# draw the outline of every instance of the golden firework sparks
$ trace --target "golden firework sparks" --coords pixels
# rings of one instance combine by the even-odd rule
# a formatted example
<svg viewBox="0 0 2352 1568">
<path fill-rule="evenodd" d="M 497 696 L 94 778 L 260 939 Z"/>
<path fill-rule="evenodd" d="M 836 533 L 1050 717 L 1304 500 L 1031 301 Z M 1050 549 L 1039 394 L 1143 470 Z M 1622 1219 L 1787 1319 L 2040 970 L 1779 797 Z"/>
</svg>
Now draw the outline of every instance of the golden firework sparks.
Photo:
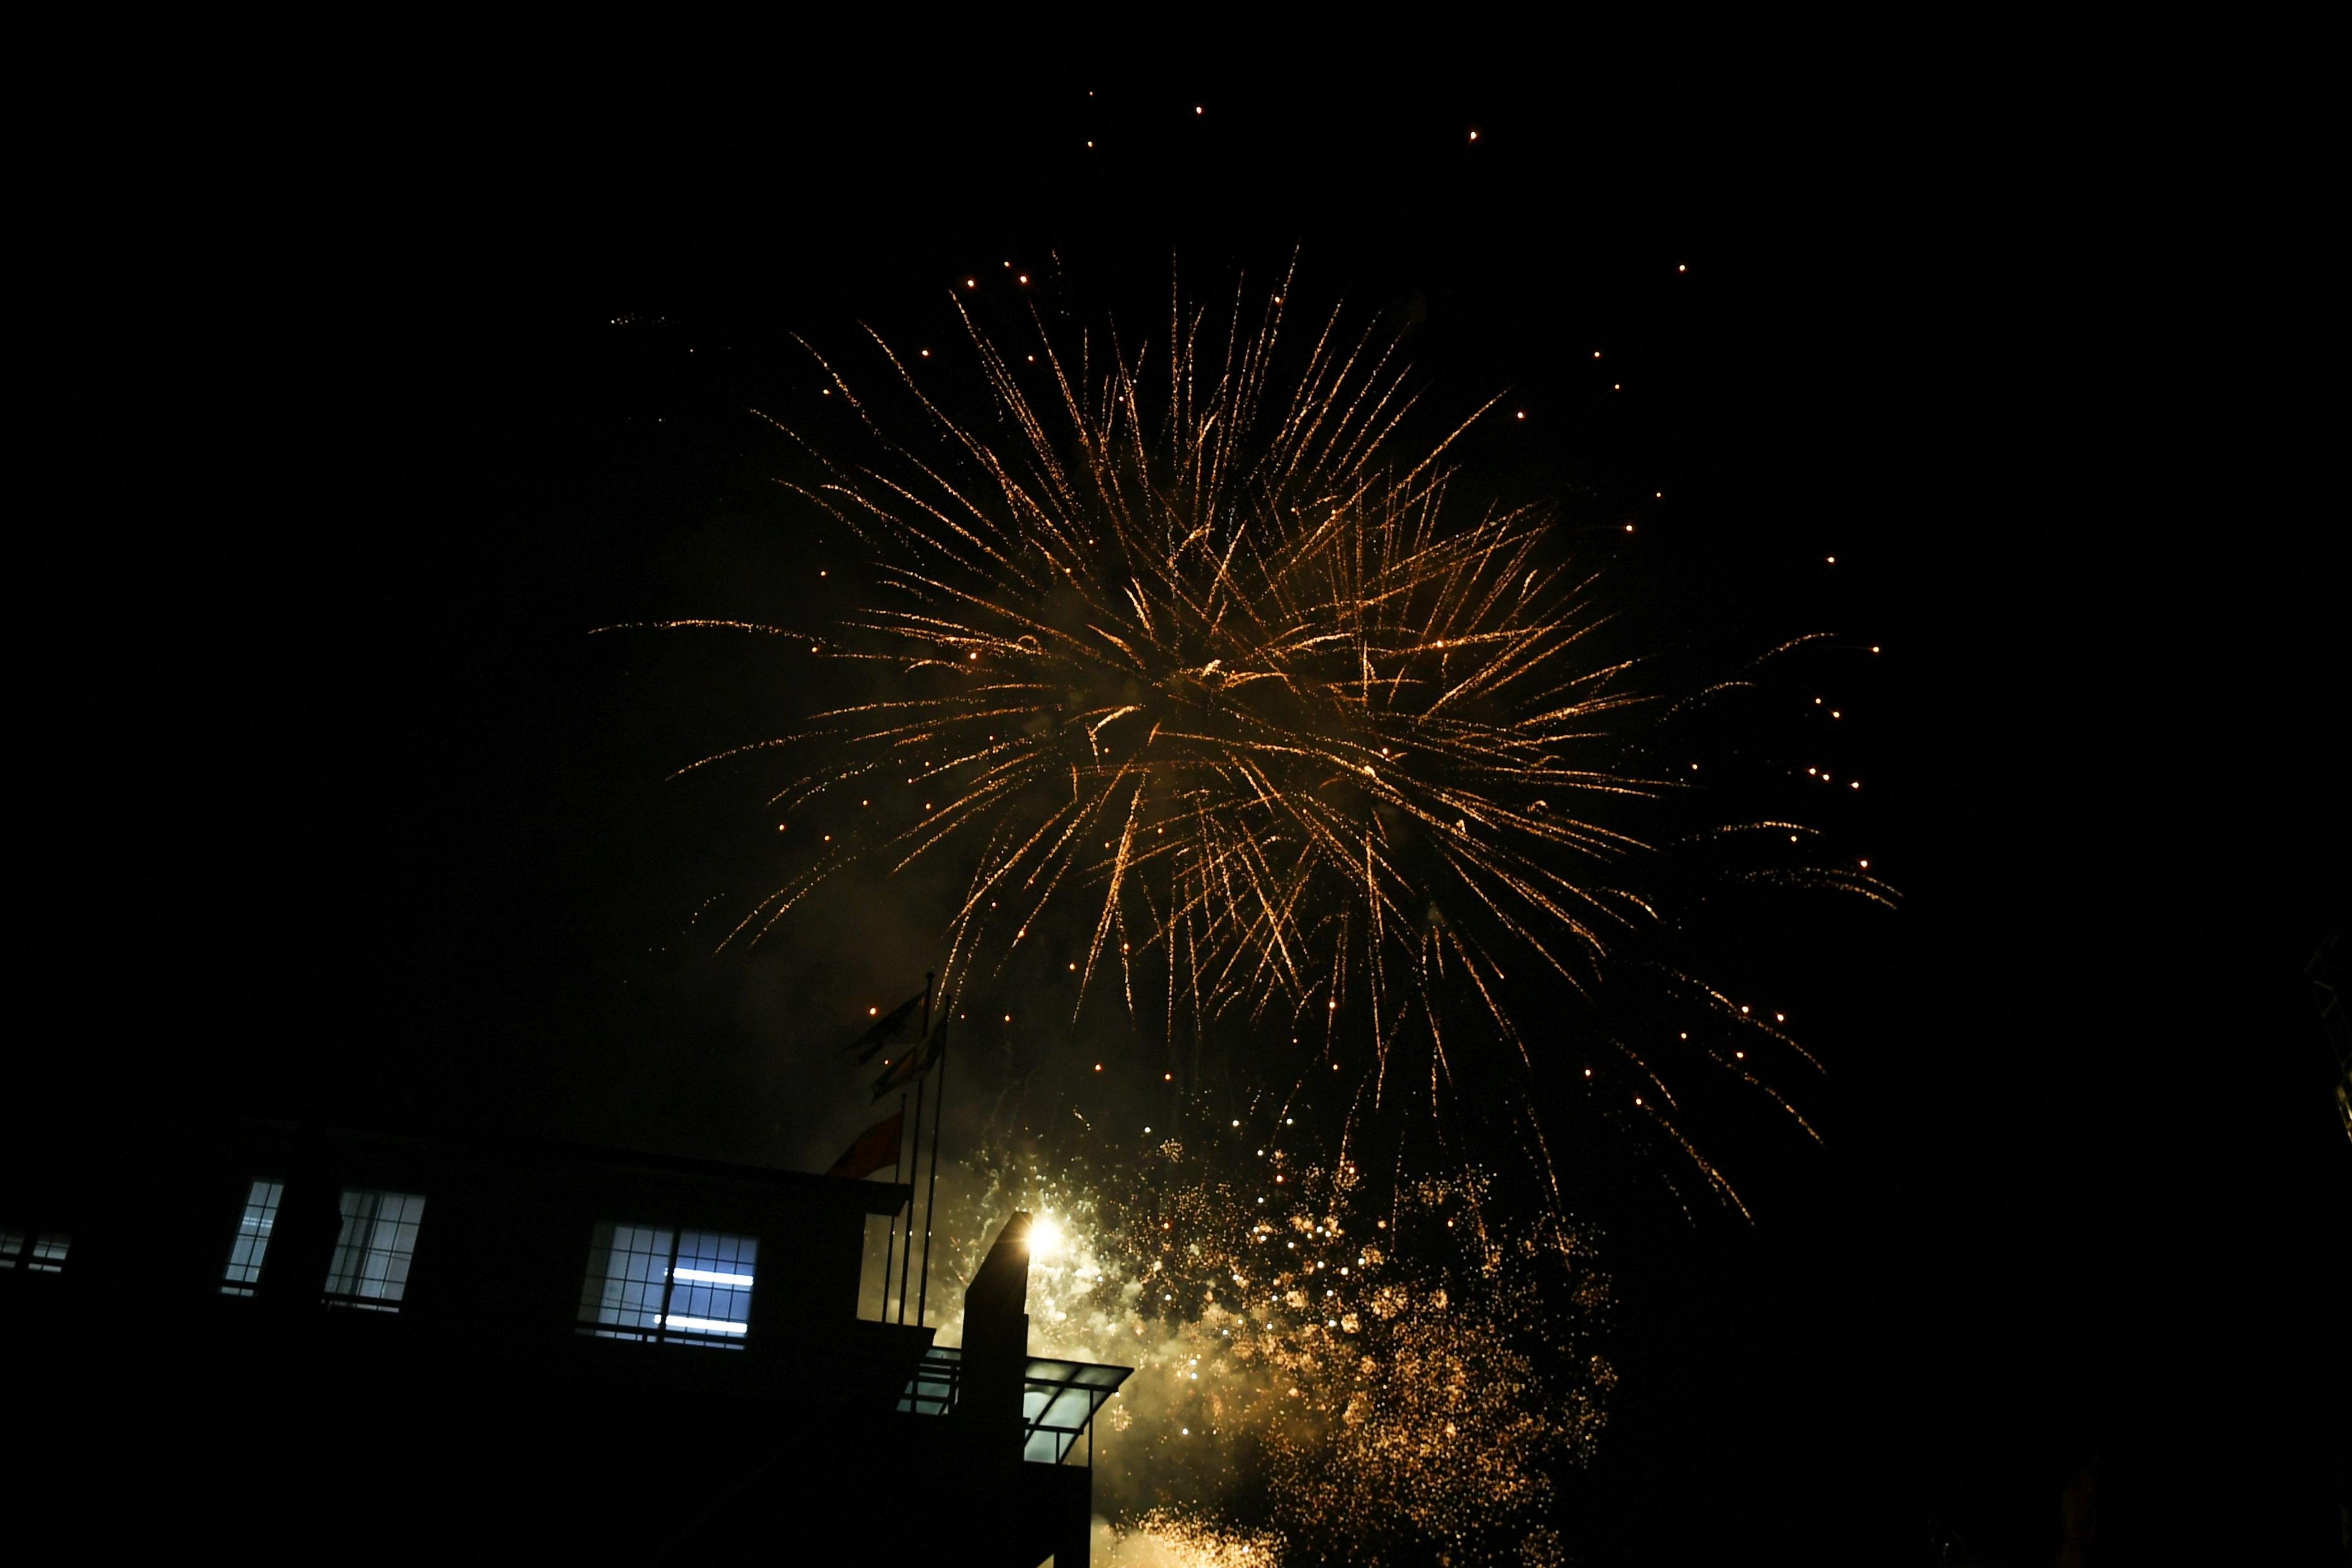
<svg viewBox="0 0 2352 1568">
<path fill-rule="evenodd" d="M 1466 1171 L 1374 1195 L 1349 1166 L 1292 1162 L 1280 1185 L 1205 1125 L 1109 1166 L 1058 1161 L 1038 1147 L 990 1155 L 950 1178 L 940 1231 L 950 1273 L 975 1263 L 994 1218 L 1013 1205 L 1062 1215 L 1066 1247 L 1030 1270 L 1029 1319 L 1037 1352 L 1131 1365 L 1136 1373 L 1104 1415 L 1096 1492 L 1134 1557 L 1164 1549 L 1177 1561 L 1223 1562 L 1241 1547 L 1318 1561 L 1416 1544 L 1485 1562 L 1531 1541 L 1530 1563 L 1559 1560 L 1549 1529 L 1559 1473 L 1591 1461 L 1616 1374 L 1594 1345 L 1610 1298 L 1590 1230 L 1548 1216 L 1505 1220 L 1488 1201 L 1487 1178 Z"/>
<path fill-rule="evenodd" d="M 913 409 L 903 429 L 820 354 L 827 405 L 852 411 L 875 449 L 855 463 L 773 420 L 806 451 L 812 475 L 789 486 L 856 537 L 874 558 L 875 599 L 816 635 L 740 622 L 666 622 L 772 632 L 877 676 L 870 695 L 814 713 L 793 734 L 716 753 L 683 771 L 783 747 L 813 764 L 770 802 L 787 818 L 855 802 L 863 830 L 824 833 L 729 937 L 754 940 L 849 868 L 948 857 L 968 876 L 948 923 L 946 974 L 982 984 L 1045 930 L 1080 930 L 1072 1016 L 1106 989 L 1174 1038 L 1238 1014 L 1260 1037 L 1292 1041 L 1298 1085 L 1320 1076 L 1359 1116 L 1402 1096 L 1433 1108 L 1458 1089 L 1457 1052 L 1499 1048 L 1534 1077 L 1539 1052 L 1509 1002 L 1533 977 L 1584 991 L 1624 937 L 1658 919 L 1637 886 L 1650 844 L 1627 827 L 1626 805 L 1694 784 L 1612 731 L 1643 699 L 1625 663 L 1594 656 L 1589 578 L 1564 559 L 1544 510 L 1455 504 L 1450 453 L 1493 401 L 1426 448 L 1401 445 L 1414 401 L 1393 338 L 1328 314 L 1301 329 L 1286 320 L 1289 279 L 1259 308 L 1238 289 L 1229 317 L 1175 303 L 1164 344 L 1059 343 L 1032 304 L 1035 344 L 1003 350 L 954 295 L 989 404 L 985 419 L 961 415 L 939 357 L 899 353 L 876 333 L 887 392 Z M 1655 1128 L 1734 1203 L 1728 1184 L 1676 1125 L 1675 1098 L 1641 1048 L 1611 1039 L 1622 1063 L 1612 1110 Z M 1885 897 L 1867 871 L 1806 868 L 1792 879 Z M 1557 1198 L 1559 1182 L 1531 1104 L 1519 1138 Z M 1685 998 L 1751 1027 L 1720 993 L 1676 974 Z M 1752 1063 L 1723 1050 L 1713 1060 L 1761 1089 Z"/>
</svg>

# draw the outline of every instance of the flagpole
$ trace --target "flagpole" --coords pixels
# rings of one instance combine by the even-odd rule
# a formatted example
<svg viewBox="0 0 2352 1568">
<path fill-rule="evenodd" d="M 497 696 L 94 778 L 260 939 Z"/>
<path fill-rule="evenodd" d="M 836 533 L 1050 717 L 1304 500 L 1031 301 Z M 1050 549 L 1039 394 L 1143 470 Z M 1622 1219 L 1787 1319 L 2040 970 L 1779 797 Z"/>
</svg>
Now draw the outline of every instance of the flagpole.
<svg viewBox="0 0 2352 1568">
<path fill-rule="evenodd" d="M 919 1326 L 927 1323 L 928 1275 L 932 1224 L 935 1209 L 940 1128 L 943 1121 L 943 1102 L 946 1057 L 948 1047 L 946 1026 L 948 1021 L 942 1018 L 938 1068 L 938 1086 L 934 1095 L 934 1123 L 929 1185 L 925 1207 L 925 1228 L 921 1280 L 919 1289 Z"/>
<path fill-rule="evenodd" d="M 908 1250 L 900 1260 L 900 1282 L 898 1321 L 903 1324 L 907 1268 L 912 1258 L 915 1211 L 914 1182 L 911 1176 L 908 1180 L 909 1198 L 907 1207 L 908 1240 Z M 935 972 L 926 971 L 926 988 L 922 997 L 923 1024 L 913 1049 L 919 1054 L 928 1043 L 930 1025 L 931 999 L 936 978 Z M 909 1145 L 910 1160 L 919 1170 L 923 1083 L 919 1078 L 916 1089 L 916 1119 Z M 887 1257 L 884 1287 L 887 1317 L 888 1260 Z M 896 1219 L 893 1215 L 893 1233 L 895 1237 Z M 903 1107 L 905 1097 L 902 1092 L 901 1102 Z"/>
<path fill-rule="evenodd" d="M 889 1217 L 889 1226 L 887 1233 L 885 1267 L 882 1272 L 877 1321 L 887 1321 L 888 1317 L 889 1289 L 889 1277 L 895 1258 L 895 1244 L 898 1223 L 897 1212 L 893 1211 Z M 904 1173 L 904 1119 L 906 1096 L 902 1090 L 898 1113 L 901 1125 L 901 1140 L 899 1147 L 894 1151 L 894 1179 Z M 909 1217 L 910 1247 L 911 1243 L 911 1212 Z"/>
</svg>

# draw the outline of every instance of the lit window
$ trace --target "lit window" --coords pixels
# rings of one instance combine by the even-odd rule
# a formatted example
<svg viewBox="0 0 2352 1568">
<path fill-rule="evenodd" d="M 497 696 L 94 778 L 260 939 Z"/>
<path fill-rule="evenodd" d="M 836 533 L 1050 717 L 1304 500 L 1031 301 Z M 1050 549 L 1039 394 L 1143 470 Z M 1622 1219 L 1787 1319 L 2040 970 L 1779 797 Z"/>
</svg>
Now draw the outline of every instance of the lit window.
<svg viewBox="0 0 2352 1568">
<path fill-rule="evenodd" d="M 55 1274 L 62 1271 L 70 1242 L 70 1236 L 64 1233 L 0 1230 L 0 1269 L 22 1268 L 28 1272 Z"/>
<path fill-rule="evenodd" d="M 346 1189 L 341 1194 L 341 1229 L 326 1283 L 324 1298 L 331 1305 L 394 1313 L 404 1295 L 425 1200 L 423 1195 L 383 1191 Z"/>
<path fill-rule="evenodd" d="M 579 1331 L 603 1337 L 740 1349 L 747 1333 L 757 1248 L 756 1238 L 607 1223 L 596 1226 L 583 1285 Z"/>
<path fill-rule="evenodd" d="M 283 1184 L 257 1178 L 251 1184 L 220 1288 L 224 1294 L 249 1297 L 253 1294 L 283 1194 Z"/>
</svg>

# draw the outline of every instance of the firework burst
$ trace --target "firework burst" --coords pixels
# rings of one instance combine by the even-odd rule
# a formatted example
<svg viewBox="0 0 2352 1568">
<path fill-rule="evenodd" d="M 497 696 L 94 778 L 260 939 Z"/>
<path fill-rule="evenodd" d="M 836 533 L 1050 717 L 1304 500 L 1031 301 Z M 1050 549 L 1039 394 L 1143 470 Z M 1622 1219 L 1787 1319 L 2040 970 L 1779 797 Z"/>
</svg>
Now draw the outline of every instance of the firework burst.
<svg viewBox="0 0 2352 1568">
<path fill-rule="evenodd" d="M 852 867 L 950 859 L 963 883 L 947 926 L 949 978 L 983 989 L 1017 953 L 1071 932 L 1072 1012 L 1109 998 L 1174 1042 L 1235 1026 L 1286 1067 L 1292 1089 L 1337 1089 L 1350 1137 L 1393 1104 L 1438 1110 L 1469 1090 L 1523 1107 L 1512 1129 L 1557 1202 L 1559 1185 L 1532 1089 L 1547 1071 L 1570 1084 L 1557 1029 L 1532 1037 L 1522 1016 L 1532 988 L 1589 998 L 1628 937 L 1660 918 L 1641 880 L 1656 841 L 1634 829 L 1639 806 L 1687 787 L 1636 740 L 1652 713 L 1626 663 L 1595 656 L 1591 587 L 1541 510 L 1459 503 L 1450 454 L 1490 404 L 1428 446 L 1403 446 L 1415 399 L 1391 334 L 1345 330 L 1337 310 L 1303 329 L 1287 322 L 1288 280 L 1258 309 L 1239 290 L 1227 316 L 1175 304 L 1165 340 L 1129 348 L 1091 331 L 1061 344 L 1034 308 L 1034 350 L 1003 348 L 958 299 L 987 412 L 963 416 L 940 361 L 898 353 L 876 333 L 891 416 L 820 355 L 827 398 L 854 413 L 873 451 L 855 465 L 778 421 L 814 468 L 790 486 L 856 536 L 874 559 L 873 602 L 816 633 L 708 621 L 783 636 L 876 677 L 865 696 L 813 714 L 790 736 L 709 756 L 694 767 L 787 746 L 813 763 L 771 801 L 786 818 L 856 805 L 856 829 L 828 836 L 735 929 L 752 941 Z M 1624 1110 L 1661 1131 L 1728 1196 L 1729 1188 L 1675 1121 L 1675 1096 L 1648 1055 L 1598 1029 L 1633 1080 Z M 1683 999 L 1741 1023 L 1726 997 L 1675 972 Z M 1712 1059 L 1761 1089 L 1743 1052 Z M 1829 879 L 1878 896 L 1868 878 L 1829 872 Z"/>
<path fill-rule="evenodd" d="M 1286 1157 L 1203 1117 L 1116 1159 L 1059 1159 L 1037 1143 L 959 1173 L 940 1230 L 951 1273 L 975 1265 L 995 1218 L 1023 1205 L 1060 1220 L 1066 1245 L 1030 1270 L 1030 1321 L 1039 1352 L 1131 1365 L 1136 1373 L 1104 1415 L 1097 1493 L 1127 1536 L 1174 1561 L 1223 1562 L 1245 1555 L 1298 1563 L 1384 1560 L 1557 1561 L 1558 1475 L 1591 1460 L 1615 1373 L 1593 1346 L 1609 1301 L 1590 1232 L 1550 1216 L 1500 1218 L 1483 1174 L 1467 1171 L 1375 1193 L 1350 1166 Z"/>
</svg>

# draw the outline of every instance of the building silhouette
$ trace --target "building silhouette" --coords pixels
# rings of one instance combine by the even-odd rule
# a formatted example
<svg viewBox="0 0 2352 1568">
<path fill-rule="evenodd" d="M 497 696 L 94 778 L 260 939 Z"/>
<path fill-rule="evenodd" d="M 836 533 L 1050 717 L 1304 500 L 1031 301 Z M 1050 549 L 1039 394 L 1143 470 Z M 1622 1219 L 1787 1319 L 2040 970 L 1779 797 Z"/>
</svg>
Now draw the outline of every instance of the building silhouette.
<svg viewBox="0 0 2352 1568">
<path fill-rule="evenodd" d="M 964 1346 L 937 1347 L 933 1329 L 859 1315 L 866 1224 L 907 1206 L 910 1187 L 532 1141 L 478 1141 L 249 1121 L 156 1160 L 90 1144 L 41 1170 L 13 1169 L 0 1197 L 0 1319 L 20 1442 L 14 1539 L 69 1548 L 207 1542 L 262 1559 L 371 1560 L 431 1550 L 753 1552 L 785 1562 L 906 1561 L 1028 1568 L 1087 1561 L 1093 1417 L 1127 1370 L 1029 1357 L 1025 1312 L 1028 1215 L 1012 1215 L 968 1289 Z"/>
</svg>

